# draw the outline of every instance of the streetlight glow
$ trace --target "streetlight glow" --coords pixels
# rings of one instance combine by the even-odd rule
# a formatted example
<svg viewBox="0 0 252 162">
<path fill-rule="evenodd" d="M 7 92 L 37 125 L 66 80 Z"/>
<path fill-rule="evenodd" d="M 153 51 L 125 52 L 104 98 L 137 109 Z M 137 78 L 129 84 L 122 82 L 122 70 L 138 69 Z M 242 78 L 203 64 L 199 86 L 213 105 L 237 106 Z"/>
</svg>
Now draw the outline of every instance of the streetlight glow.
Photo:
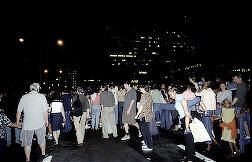
<svg viewBox="0 0 252 162">
<path fill-rule="evenodd" d="M 57 40 L 57 45 L 59 46 L 63 46 L 64 44 L 63 40 L 62 39 L 58 39 L 60 40 Z"/>
<path fill-rule="evenodd" d="M 48 73 L 48 69 L 44 69 L 44 73 L 47 74 Z"/>
<path fill-rule="evenodd" d="M 24 42 L 24 38 L 20 38 L 17 40 L 21 43 Z"/>
</svg>

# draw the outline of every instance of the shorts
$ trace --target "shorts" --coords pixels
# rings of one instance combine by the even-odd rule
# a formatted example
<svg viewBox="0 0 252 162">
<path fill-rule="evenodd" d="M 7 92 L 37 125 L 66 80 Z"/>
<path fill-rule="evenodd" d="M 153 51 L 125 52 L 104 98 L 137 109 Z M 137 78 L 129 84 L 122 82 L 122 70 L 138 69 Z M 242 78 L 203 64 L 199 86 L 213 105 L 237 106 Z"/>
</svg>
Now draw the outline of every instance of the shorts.
<svg viewBox="0 0 252 162">
<path fill-rule="evenodd" d="M 34 130 L 23 130 L 22 128 L 20 136 L 20 141 L 22 141 L 21 145 L 22 147 L 27 146 L 31 146 L 32 144 L 32 142 L 34 134 L 35 133 L 39 145 L 44 143 L 45 145 L 46 139 L 45 141 L 46 132 L 46 128 L 44 125 L 44 127 Z"/>
</svg>

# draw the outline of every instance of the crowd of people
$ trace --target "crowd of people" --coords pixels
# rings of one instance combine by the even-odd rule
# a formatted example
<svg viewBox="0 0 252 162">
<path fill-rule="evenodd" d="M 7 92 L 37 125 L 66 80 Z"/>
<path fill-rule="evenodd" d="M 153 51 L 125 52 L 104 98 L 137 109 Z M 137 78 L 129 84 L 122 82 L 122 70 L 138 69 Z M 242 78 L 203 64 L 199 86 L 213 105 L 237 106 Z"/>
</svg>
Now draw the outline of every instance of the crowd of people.
<svg viewBox="0 0 252 162">
<path fill-rule="evenodd" d="M 101 128 L 102 134 L 102 138 L 106 139 L 113 138 L 118 138 L 118 130 L 125 132 L 125 134 L 120 140 L 125 141 L 131 139 L 130 126 L 135 127 L 138 131 L 138 137 L 142 139 L 142 145 L 141 149 L 144 151 L 153 151 L 153 141 L 152 137 L 153 131 L 150 125 L 154 122 L 156 126 L 163 128 L 167 128 L 177 131 L 184 128 L 184 133 L 186 149 L 186 161 L 193 161 L 195 153 L 193 134 L 190 129 L 190 124 L 195 117 L 199 118 L 204 125 L 211 139 L 210 141 L 206 141 L 206 147 L 205 151 L 211 151 L 213 144 L 218 145 L 220 140 L 228 142 L 231 156 L 237 155 L 245 152 L 244 146 L 250 142 L 250 110 L 251 104 L 248 98 L 250 91 L 249 85 L 244 82 L 240 74 L 233 74 L 231 82 L 223 80 L 212 80 L 206 77 L 202 77 L 199 81 L 194 77 L 187 78 L 186 81 L 166 84 L 144 84 L 132 85 L 130 82 L 126 81 L 116 85 L 112 83 L 85 87 L 79 87 L 75 90 L 71 90 L 53 91 L 47 94 L 42 93 L 39 83 L 34 83 L 30 85 L 30 92 L 22 95 L 16 103 L 15 113 L 11 111 L 15 118 L 9 119 L 9 111 L 5 95 L 1 92 L 0 141 L 0 158 L 3 158 L 5 149 L 10 143 L 10 133 L 9 129 L 15 129 L 15 133 L 16 137 L 15 142 L 21 145 L 24 149 L 26 161 L 30 161 L 31 148 L 34 134 L 41 149 L 41 154 L 42 158 L 47 157 L 46 150 L 46 138 L 53 139 L 55 148 L 59 147 L 60 144 L 59 139 L 62 132 L 66 133 L 70 132 L 74 129 L 76 136 L 76 147 L 82 147 L 85 140 L 85 133 L 88 121 L 91 121 L 91 129 L 94 134 Z M 221 139 L 216 139 L 214 125 L 222 129 L 221 134 Z M 76 110 L 80 108 L 79 112 Z"/>
</svg>

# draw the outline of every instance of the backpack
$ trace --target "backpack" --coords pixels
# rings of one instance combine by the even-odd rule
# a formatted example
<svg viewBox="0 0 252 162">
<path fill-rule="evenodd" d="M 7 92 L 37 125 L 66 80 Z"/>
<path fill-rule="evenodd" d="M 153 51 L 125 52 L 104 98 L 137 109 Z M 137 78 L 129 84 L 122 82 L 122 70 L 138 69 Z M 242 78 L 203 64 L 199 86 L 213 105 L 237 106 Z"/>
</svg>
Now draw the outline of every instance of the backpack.
<svg viewBox="0 0 252 162">
<path fill-rule="evenodd" d="M 72 115 L 77 117 L 82 116 L 83 113 L 82 104 L 79 98 L 79 95 L 77 95 L 77 99 L 73 102 L 72 107 Z"/>
</svg>

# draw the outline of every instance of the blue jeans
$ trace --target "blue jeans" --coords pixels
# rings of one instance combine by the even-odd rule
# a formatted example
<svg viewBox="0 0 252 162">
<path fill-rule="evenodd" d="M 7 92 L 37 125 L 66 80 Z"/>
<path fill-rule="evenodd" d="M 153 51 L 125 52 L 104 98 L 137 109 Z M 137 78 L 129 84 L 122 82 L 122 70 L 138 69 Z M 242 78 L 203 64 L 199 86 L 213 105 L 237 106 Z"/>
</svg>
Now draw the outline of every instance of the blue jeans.
<svg viewBox="0 0 252 162">
<path fill-rule="evenodd" d="M 170 128 L 173 124 L 172 111 L 176 110 L 175 109 L 174 104 L 162 103 L 160 104 L 161 116 L 161 128 L 163 128 L 170 129 Z"/>
<path fill-rule="evenodd" d="M 101 106 L 99 105 L 92 105 L 92 120 L 91 121 L 92 129 L 98 129 L 99 127 L 99 122 L 101 110 Z"/>
<path fill-rule="evenodd" d="M 12 128 L 10 127 L 6 127 L 6 145 L 9 146 L 12 144 Z"/>
<path fill-rule="evenodd" d="M 200 97 L 195 97 L 194 99 L 190 100 L 187 101 L 188 107 L 189 113 L 193 107 L 200 102 L 201 98 L 200 100 Z"/>
<path fill-rule="evenodd" d="M 15 128 L 15 143 L 20 144 L 21 144 L 20 137 L 21 132 L 21 128 Z"/>
<path fill-rule="evenodd" d="M 122 118 L 123 108 L 124 102 L 118 102 L 118 123 L 120 127 L 123 127 Z"/>
<path fill-rule="evenodd" d="M 212 110 L 208 110 L 207 113 L 210 115 L 208 116 L 203 116 L 202 118 L 202 122 L 204 125 L 211 139 L 214 139 L 214 136 L 212 132 L 213 130 L 213 125 L 211 119 L 211 118 L 213 115 L 213 111 Z M 211 142 L 213 141 L 209 141 L 205 143 L 210 144 L 213 143 Z"/>
<path fill-rule="evenodd" d="M 155 121 L 158 122 L 156 121 L 161 121 L 161 114 L 160 103 L 153 103 L 153 111 L 155 115 Z"/>
<path fill-rule="evenodd" d="M 115 121 L 117 125 L 118 123 L 118 104 L 114 106 L 115 116 Z"/>
<path fill-rule="evenodd" d="M 238 127 L 240 131 L 240 137 L 239 135 L 240 139 L 239 138 L 240 151 L 241 153 L 245 153 L 245 145 L 251 142 L 249 141 L 251 140 L 248 140 L 244 139 L 245 134 L 244 125 L 244 121 L 248 121 L 247 122 L 250 129 L 250 113 L 247 113 L 245 114 L 239 118 L 238 119 Z M 240 113 L 241 107 L 235 107 L 237 113 Z"/>
<path fill-rule="evenodd" d="M 148 147 L 149 148 L 153 148 L 153 143 L 152 136 L 150 132 L 150 122 L 146 122 L 145 119 L 146 118 L 142 118 L 141 120 L 140 118 L 140 127 L 142 135 L 143 135 L 144 141 Z"/>
<path fill-rule="evenodd" d="M 66 119 L 65 124 L 63 131 L 63 132 L 67 133 L 67 132 L 71 131 L 72 127 L 70 116 L 71 111 L 65 111 L 65 115 Z"/>
</svg>

